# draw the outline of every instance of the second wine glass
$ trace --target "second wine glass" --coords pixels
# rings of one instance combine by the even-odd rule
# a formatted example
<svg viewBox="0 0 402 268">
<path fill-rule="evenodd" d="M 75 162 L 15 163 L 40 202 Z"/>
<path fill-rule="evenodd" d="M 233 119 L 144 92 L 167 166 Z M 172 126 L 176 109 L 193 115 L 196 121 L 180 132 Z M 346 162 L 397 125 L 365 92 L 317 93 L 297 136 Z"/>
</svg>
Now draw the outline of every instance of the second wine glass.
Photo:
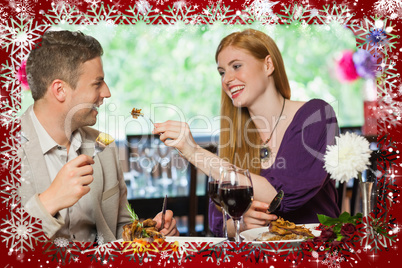
<svg viewBox="0 0 402 268">
<path fill-rule="evenodd" d="M 223 222 L 223 227 L 222 229 L 224 238 L 228 238 L 227 231 L 227 215 L 224 209 L 223 210 L 223 205 L 221 204 L 221 200 L 219 192 L 219 180 L 215 180 L 212 176 L 212 171 L 210 168 L 208 179 L 208 193 L 209 197 L 217 207 L 219 207 L 222 212 Z"/>
<path fill-rule="evenodd" d="M 233 220 L 235 229 L 235 241 L 240 243 L 240 220 L 243 215 L 249 208 L 253 200 L 253 187 L 251 177 L 249 171 L 246 169 L 242 169 L 232 165 L 224 168 L 221 173 L 221 178 L 219 184 L 219 193 L 224 210 L 226 211 Z"/>
</svg>

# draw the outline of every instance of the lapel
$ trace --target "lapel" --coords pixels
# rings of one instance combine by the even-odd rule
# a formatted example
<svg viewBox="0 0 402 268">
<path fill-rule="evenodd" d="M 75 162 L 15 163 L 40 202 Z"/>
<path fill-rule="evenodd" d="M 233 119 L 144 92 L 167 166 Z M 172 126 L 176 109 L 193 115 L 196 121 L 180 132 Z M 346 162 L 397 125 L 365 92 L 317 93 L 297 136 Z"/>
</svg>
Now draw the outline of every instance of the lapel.
<svg viewBox="0 0 402 268">
<path fill-rule="evenodd" d="M 44 191 L 49 187 L 51 183 L 51 179 L 49 174 L 43 154 L 40 148 L 38 137 L 31 119 L 30 112 L 32 109 L 31 105 L 27 110 L 21 117 L 21 137 L 23 141 L 21 145 L 22 150 L 25 152 L 27 164 L 29 164 L 25 168 L 29 168 L 33 176 L 30 175 L 31 181 L 36 189 L 36 193 L 40 193 Z"/>
<path fill-rule="evenodd" d="M 114 240 L 113 238 L 109 238 L 110 234 L 109 235 L 110 231 L 104 217 L 107 217 L 107 215 L 103 215 L 101 206 L 102 202 L 102 196 L 104 185 L 104 175 L 102 169 L 101 160 L 97 154 L 94 159 L 93 170 L 93 176 L 94 180 L 90 185 L 90 193 L 91 199 L 93 203 L 92 205 L 94 210 L 95 221 L 98 234 L 102 234 L 106 239 L 106 235 L 110 241 Z M 79 129 L 81 134 L 82 140 L 81 154 L 92 156 L 94 152 L 94 139 L 89 138 L 89 136 L 85 130 L 85 128 Z"/>
</svg>

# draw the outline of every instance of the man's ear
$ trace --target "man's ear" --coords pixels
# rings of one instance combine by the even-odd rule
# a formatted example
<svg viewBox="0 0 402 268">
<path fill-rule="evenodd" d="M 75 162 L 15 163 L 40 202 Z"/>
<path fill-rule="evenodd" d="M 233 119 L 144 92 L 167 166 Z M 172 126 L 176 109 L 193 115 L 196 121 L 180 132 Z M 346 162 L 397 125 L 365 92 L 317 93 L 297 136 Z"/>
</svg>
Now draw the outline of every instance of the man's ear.
<svg viewBox="0 0 402 268">
<path fill-rule="evenodd" d="M 63 80 L 57 79 L 56 79 L 52 82 L 51 87 L 51 91 L 53 95 L 58 101 L 63 102 L 65 101 L 66 96 L 66 92 L 65 85 L 66 85 Z"/>
<path fill-rule="evenodd" d="M 267 76 L 273 75 L 271 74 L 273 73 L 275 69 L 273 64 L 272 59 L 270 55 L 267 55 L 265 59 L 264 58 L 265 69 L 267 73 Z"/>
</svg>

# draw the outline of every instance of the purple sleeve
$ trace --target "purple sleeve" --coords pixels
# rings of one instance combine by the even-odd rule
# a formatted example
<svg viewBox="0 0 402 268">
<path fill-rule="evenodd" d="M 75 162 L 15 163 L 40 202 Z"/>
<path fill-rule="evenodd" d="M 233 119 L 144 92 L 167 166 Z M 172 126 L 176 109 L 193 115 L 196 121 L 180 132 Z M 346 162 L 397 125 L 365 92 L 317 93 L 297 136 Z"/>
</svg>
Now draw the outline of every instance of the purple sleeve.
<svg viewBox="0 0 402 268">
<path fill-rule="evenodd" d="M 304 205 L 318 193 L 323 186 L 328 175 L 324 168 L 324 163 L 323 159 L 327 145 L 334 143 L 335 137 L 339 131 L 335 114 L 331 106 L 322 100 L 311 100 L 305 104 L 299 109 L 288 128 L 283 139 L 274 164 L 268 169 L 261 171 L 261 175 L 267 178 L 267 179 L 277 191 L 283 190 L 285 194 L 280 207 L 277 211 L 285 213 L 296 210 Z"/>
<path fill-rule="evenodd" d="M 212 202 L 210 198 L 209 203 L 208 217 L 209 223 L 209 227 L 211 231 L 215 236 L 219 237 L 223 237 L 223 221 L 222 212 L 217 209 L 216 206 L 213 201 Z"/>
</svg>

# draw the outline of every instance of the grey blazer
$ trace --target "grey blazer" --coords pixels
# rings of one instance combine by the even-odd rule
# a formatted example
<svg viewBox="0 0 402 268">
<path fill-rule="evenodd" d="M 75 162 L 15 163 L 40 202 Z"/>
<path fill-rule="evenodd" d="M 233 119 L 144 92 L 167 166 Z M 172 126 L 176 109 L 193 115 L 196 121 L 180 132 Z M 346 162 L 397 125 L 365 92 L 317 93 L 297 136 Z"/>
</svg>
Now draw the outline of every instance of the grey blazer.
<svg viewBox="0 0 402 268">
<path fill-rule="evenodd" d="M 88 193 L 94 201 L 95 220 L 98 235 L 103 237 L 104 242 L 109 242 L 121 238 L 124 225 L 130 223 L 131 219 L 126 208 L 127 200 L 127 190 L 123 175 L 119 161 L 115 143 L 111 143 L 102 153 L 97 154 L 94 160 L 93 173 L 94 180 L 90 185 L 90 192 Z M 51 179 L 48 173 L 44 157 L 41 150 L 38 138 L 29 114 L 32 109 L 31 105 L 21 117 L 21 146 L 18 153 L 21 158 L 21 185 L 18 190 L 22 204 L 27 212 L 32 216 L 41 219 L 43 231 L 49 239 L 53 239 L 57 237 L 57 232 L 64 224 L 64 220 L 58 212 L 53 218 L 45 209 L 39 200 L 38 194 L 46 190 L 51 185 Z M 79 128 L 82 138 L 81 154 L 93 155 L 94 150 L 94 141 L 98 135 L 99 131 L 89 127 Z"/>
</svg>

